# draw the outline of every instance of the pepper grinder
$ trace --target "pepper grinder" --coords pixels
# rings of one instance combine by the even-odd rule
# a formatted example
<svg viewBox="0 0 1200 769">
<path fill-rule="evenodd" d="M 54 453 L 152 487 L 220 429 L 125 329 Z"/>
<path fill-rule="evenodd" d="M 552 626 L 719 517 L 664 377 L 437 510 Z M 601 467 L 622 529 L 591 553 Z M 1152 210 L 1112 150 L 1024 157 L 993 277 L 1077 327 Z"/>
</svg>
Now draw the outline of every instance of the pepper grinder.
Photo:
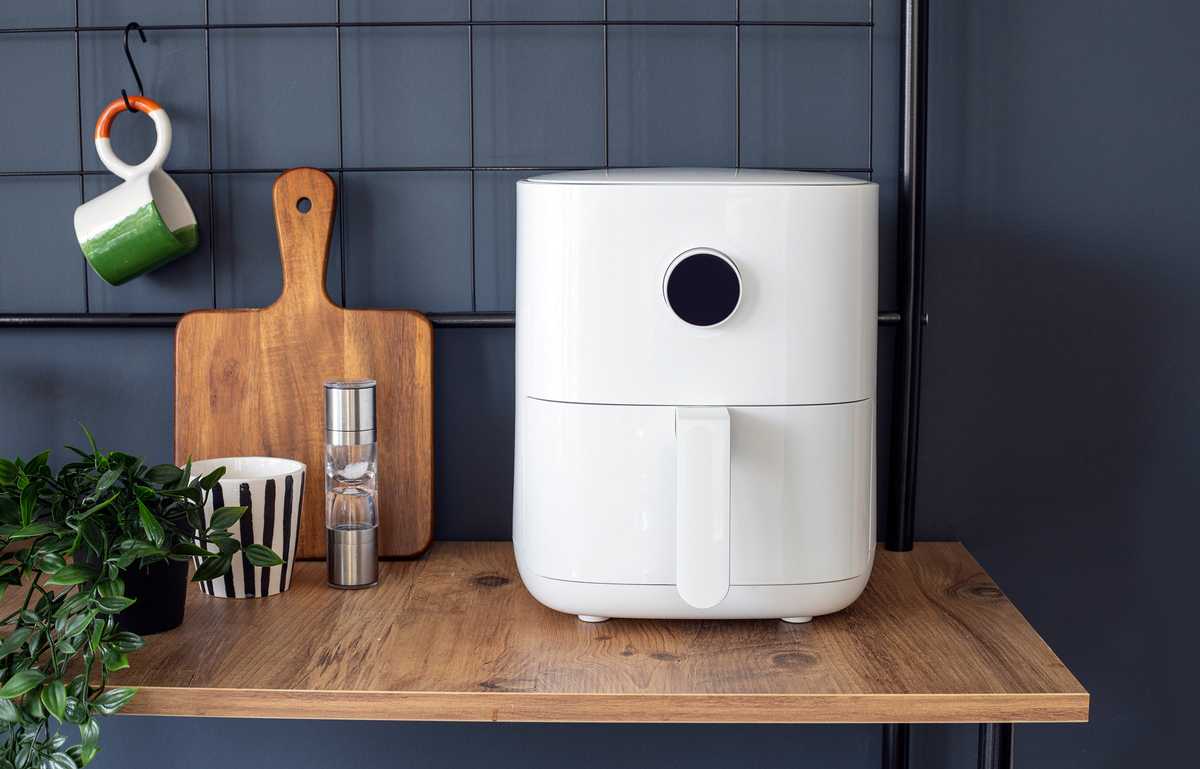
<svg viewBox="0 0 1200 769">
<path fill-rule="evenodd" d="M 325 470 L 328 583 L 334 587 L 351 589 L 373 586 L 378 582 L 378 556 L 377 447 L 375 426 L 376 382 L 371 379 L 344 379 L 325 382 L 326 439 Z"/>
</svg>

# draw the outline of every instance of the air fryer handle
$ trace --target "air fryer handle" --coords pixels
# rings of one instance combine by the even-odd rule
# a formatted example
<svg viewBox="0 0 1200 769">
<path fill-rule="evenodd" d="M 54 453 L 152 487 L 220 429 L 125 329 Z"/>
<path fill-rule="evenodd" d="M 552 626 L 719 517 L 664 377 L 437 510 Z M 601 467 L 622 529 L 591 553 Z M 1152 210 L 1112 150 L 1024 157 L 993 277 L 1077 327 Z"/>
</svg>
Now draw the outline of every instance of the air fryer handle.
<svg viewBox="0 0 1200 769">
<path fill-rule="evenodd" d="M 694 608 L 710 608 L 720 603 L 728 592 L 730 576 L 729 530 L 730 526 L 730 414 L 727 408 L 701 407 L 676 407 L 676 582 L 678 594 Z"/>
</svg>

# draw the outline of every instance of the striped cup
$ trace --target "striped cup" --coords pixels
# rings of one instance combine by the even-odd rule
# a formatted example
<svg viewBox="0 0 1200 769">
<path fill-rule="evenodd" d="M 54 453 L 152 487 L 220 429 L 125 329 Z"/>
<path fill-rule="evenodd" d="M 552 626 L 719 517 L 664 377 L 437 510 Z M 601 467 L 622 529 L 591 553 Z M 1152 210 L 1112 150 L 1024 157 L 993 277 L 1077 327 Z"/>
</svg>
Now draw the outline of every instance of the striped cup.
<svg viewBox="0 0 1200 769">
<path fill-rule="evenodd" d="M 272 567 L 255 567 L 243 554 L 234 555 L 231 570 L 222 577 L 200 583 L 202 591 L 212 596 L 241 598 L 270 596 L 286 590 L 290 583 L 299 532 L 306 465 L 296 460 L 264 457 L 236 457 L 197 461 L 192 464 L 193 476 L 201 477 L 223 465 L 227 470 L 210 494 L 204 510 L 205 522 L 209 523 L 215 510 L 225 506 L 245 506 L 249 510 L 229 529 L 232 536 L 244 545 L 261 544 L 273 550 L 283 561 L 283 565 Z"/>
</svg>

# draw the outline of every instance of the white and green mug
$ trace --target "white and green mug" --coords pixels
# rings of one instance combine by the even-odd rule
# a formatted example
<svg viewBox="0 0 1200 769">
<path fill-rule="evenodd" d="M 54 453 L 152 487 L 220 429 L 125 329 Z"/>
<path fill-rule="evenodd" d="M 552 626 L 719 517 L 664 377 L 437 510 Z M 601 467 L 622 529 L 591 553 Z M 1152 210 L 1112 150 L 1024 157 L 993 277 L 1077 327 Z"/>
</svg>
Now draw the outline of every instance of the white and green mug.
<svg viewBox="0 0 1200 769">
<path fill-rule="evenodd" d="M 109 136 L 112 120 L 128 107 L 123 99 L 116 99 L 105 108 L 96 123 L 95 146 L 100 159 L 106 168 L 124 180 L 120 185 L 77 207 L 74 218 L 76 235 L 85 256 L 96 273 L 109 284 L 119 285 L 170 262 L 195 248 L 198 241 L 196 218 L 181 189 L 162 168 L 170 149 L 172 135 L 169 117 L 159 104 L 143 96 L 129 96 L 129 101 L 137 111 L 144 112 L 155 123 L 156 143 L 148 158 L 136 166 L 127 165 L 113 152 Z"/>
</svg>

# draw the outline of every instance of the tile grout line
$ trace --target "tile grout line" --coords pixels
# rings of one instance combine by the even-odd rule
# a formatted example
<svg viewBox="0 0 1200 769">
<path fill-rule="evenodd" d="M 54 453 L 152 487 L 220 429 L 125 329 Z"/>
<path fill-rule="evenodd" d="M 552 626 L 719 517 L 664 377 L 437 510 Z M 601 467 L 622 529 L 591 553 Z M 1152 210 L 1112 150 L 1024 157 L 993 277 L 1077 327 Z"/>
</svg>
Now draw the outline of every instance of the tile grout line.
<svg viewBox="0 0 1200 769">
<path fill-rule="evenodd" d="M 211 46 L 210 31 L 207 27 L 204 31 L 206 69 L 206 99 L 208 154 L 208 169 L 207 173 L 208 189 L 209 220 L 208 235 L 211 293 L 211 304 L 213 309 L 217 309 L 217 265 L 216 258 L 217 248 L 216 225 L 215 186 L 213 147 Z M 205 24 L 208 25 L 210 17 L 210 0 L 205 0 L 204 11 Z"/>
<path fill-rule="evenodd" d="M 344 145 L 343 118 L 344 103 L 343 98 L 343 87 L 341 5 L 341 0 L 336 0 L 335 10 L 337 23 L 335 41 L 337 80 L 338 150 L 338 193 L 335 197 L 335 223 L 338 229 L 340 293 L 340 305 L 344 308 L 347 304 L 346 290 L 347 284 L 347 268 L 348 256 L 346 246 L 346 211 L 344 203 L 348 197 L 345 181 Z M 325 286 L 329 280 L 323 275 Z"/>
<path fill-rule="evenodd" d="M 741 168 L 742 150 L 742 110 L 741 87 L 741 31 L 742 13 L 741 0 L 735 0 L 735 18 L 736 24 L 734 28 L 735 34 L 734 65 L 735 89 L 735 168 Z"/>
<path fill-rule="evenodd" d="M 473 0 L 468 0 L 468 90 L 469 112 L 469 220 L 470 284 L 471 288 L 471 311 L 476 312 L 478 308 L 477 284 L 476 192 L 477 176 L 475 165 L 476 156 L 475 143 L 475 96 L 474 13 Z"/>
<path fill-rule="evenodd" d="M 76 80 L 77 132 L 79 155 L 79 169 L 78 173 L 80 205 L 85 202 L 85 186 L 84 147 L 82 113 L 81 51 L 79 25 L 79 14 L 80 0 L 74 0 L 74 19 L 76 28 L 74 32 Z M 82 261 L 84 304 L 84 313 L 90 313 L 89 265 L 86 256 Z"/>
</svg>

